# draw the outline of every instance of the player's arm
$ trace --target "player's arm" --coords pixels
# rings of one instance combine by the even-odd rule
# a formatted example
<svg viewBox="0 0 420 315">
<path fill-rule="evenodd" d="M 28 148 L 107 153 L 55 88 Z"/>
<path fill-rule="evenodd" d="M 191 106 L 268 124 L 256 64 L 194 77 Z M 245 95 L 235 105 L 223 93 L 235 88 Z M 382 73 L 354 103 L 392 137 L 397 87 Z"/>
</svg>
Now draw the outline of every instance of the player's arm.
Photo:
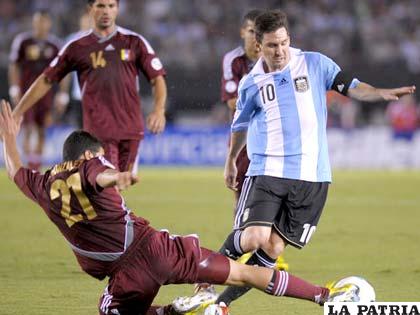
<svg viewBox="0 0 420 315">
<path fill-rule="evenodd" d="M 243 149 L 246 143 L 247 131 L 243 130 L 244 131 L 231 132 L 231 140 L 228 154 L 226 159 L 225 166 L 224 174 L 225 182 L 226 186 L 231 189 L 236 191 L 238 188 L 238 183 L 236 179 L 237 173 L 236 161 L 240 151 Z"/>
<path fill-rule="evenodd" d="M 148 115 L 147 120 L 147 126 L 149 130 L 153 133 L 160 133 L 164 130 L 166 122 L 165 113 L 165 106 L 167 98 L 167 89 L 166 82 L 163 76 L 160 75 L 151 80 L 152 90 L 154 98 L 154 107 L 152 112 Z"/>
<path fill-rule="evenodd" d="M 232 98 L 228 100 L 227 99 L 226 105 L 227 103 L 228 108 L 234 111 L 236 110 L 236 106 L 237 98 Z"/>
<path fill-rule="evenodd" d="M 107 188 L 116 186 L 120 191 L 126 189 L 130 186 L 138 182 L 138 177 L 130 172 L 120 172 L 116 170 L 112 169 L 108 169 L 98 174 L 96 178 L 96 182 L 99 186 L 103 188 Z"/>
<path fill-rule="evenodd" d="M 253 100 L 253 97 L 248 98 L 246 90 L 239 90 L 237 103 L 236 105 L 236 109 L 232 123 L 231 130 L 231 140 L 228 154 L 226 160 L 224 173 L 225 183 L 227 187 L 233 190 L 237 190 L 238 183 L 236 180 L 237 174 L 236 161 L 239 154 L 246 144 L 247 130 L 250 119 L 255 109 L 256 104 Z"/>
<path fill-rule="evenodd" d="M 413 94 L 416 88 L 415 86 L 408 86 L 391 89 L 383 89 L 374 87 L 366 83 L 361 82 L 348 73 L 344 71 L 339 70 L 338 66 L 330 60 L 326 59 L 330 64 L 329 68 L 330 73 L 337 72 L 333 77 L 331 88 L 332 89 L 342 94 L 350 97 L 359 101 L 371 102 L 382 101 L 389 101 L 398 100 L 399 97 L 408 94 Z"/>
<path fill-rule="evenodd" d="M 20 72 L 18 64 L 16 62 L 12 62 L 9 64 L 8 71 L 9 91 L 9 95 L 13 105 L 16 106 L 18 103 L 21 97 L 21 92 L 19 84 L 20 78 Z"/>
<path fill-rule="evenodd" d="M 414 86 L 408 86 L 391 89 L 386 89 L 376 88 L 364 82 L 360 82 L 355 88 L 349 88 L 347 95 L 352 98 L 361 101 L 371 102 L 380 101 L 389 101 L 398 100 L 400 96 L 408 94 L 413 94 L 417 88 Z"/>
<path fill-rule="evenodd" d="M 59 115 L 62 115 L 65 111 L 70 100 L 69 93 L 72 76 L 71 74 L 66 75 L 61 81 L 59 85 L 59 89 L 54 98 L 54 107 L 56 111 Z"/>
<path fill-rule="evenodd" d="M 13 180 L 17 172 L 22 166 L 21 160 L 17 149 L 16 140 L 20 127 L 20 121 L 17 121 L 13 118 L 10 104 L 4 100 L 1 101 L 0 126 L 0 135 L 3 141 L 3 146 L 5 163 L 8 175 L 11 180 Z"/>
<path fill-rule="evenodd" d="M 50 90 L 52 86 L 52 82 L 42 73 L 34 82 L 29 89 L 28 89 L 19 102 L 13 112 L 13 117 L 18 120 L 21 116 L 39 100 Z"/>
</svg>

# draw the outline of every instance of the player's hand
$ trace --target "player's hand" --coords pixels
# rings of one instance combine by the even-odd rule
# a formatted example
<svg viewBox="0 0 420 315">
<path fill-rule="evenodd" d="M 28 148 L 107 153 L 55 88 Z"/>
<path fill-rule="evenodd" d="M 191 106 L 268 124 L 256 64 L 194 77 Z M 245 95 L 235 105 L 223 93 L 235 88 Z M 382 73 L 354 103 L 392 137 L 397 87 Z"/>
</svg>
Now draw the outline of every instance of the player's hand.
<svg viewBox="0 0 420 315">
<path fill-rule="evenodd" d="M 138 182 L 138 177 L 130 172 L 120 172 L 117 174 L 116 185 L 117 189 L 120 191 L 124 190 Z"/>
<path fill-rule="evenodd" d="M 166 123 L 166 119 L 164 111 L 152 111 L 148 116 L 146 121 L 147 127 L 153 134 L 158 134 L 164 131 L 164 130 Z"/>
<path fill-rule="evenodd" d="M 229 158 L 226 161 L 224 173 L 224 177 L 226 186 L 230 189 L 237 191 L 238 189 L 237 173 L 238 173 L 236 165 L 234 160 Z"/>
<path fill-rule="evenodd" d="M 387 101 L 391 101 L 398 100 L 401 96 L 414 93 L 416 89 L 416 86 L 405 86 L 407 87 L 403 87 L 392 89 L 382 89 L 380 90 L 380 94 L 383 99 Z"/>
<path fill-rule="evenodd" d="M 4 100 L 1 100 L 0 126 L 0 134 L 2 138 L 8 136 L 16 138 L 19 132 L 22 119 L 15 120 L 13 117 L 10 103 Z"/>
</svg>

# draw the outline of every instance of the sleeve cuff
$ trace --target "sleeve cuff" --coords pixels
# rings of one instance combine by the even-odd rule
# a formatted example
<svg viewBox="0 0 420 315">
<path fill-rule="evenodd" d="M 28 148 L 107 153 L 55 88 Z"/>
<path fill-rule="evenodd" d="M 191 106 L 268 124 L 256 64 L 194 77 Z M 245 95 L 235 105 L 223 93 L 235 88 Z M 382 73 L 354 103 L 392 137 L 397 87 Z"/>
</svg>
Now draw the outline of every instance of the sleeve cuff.
<svg viewBox="0 0 420 315">
<path fill-rule="evenodd" d="M 354 78 L 351 83 L 349 87 L 350 88 L 352 89 L 357 87 L 360 83 L 360 81 L 356 78 Z"/>
</svg>

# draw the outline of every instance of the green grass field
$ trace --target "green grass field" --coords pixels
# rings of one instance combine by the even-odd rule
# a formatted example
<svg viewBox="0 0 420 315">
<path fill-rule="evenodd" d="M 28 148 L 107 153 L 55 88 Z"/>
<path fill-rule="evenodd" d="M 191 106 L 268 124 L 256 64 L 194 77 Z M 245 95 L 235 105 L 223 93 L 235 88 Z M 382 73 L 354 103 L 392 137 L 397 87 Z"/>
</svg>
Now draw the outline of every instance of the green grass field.
<svg viewBox="0 0 420 315">
<path fill-rule="evenodd" d="M 289 247 L 285 256 L 291 267 L 291 273 L 320 284 L 349 275 L 362 275 L 375 286 L 378 301 L 420 301 L 420 195 L 419 190 L 420 172 L 349 172 L 336 172 L 327 204 L 317 230 L 308 246 L 301 251 Z M 61 235 L 40 209 L 23 196 L 7 178 L 3 169 L 0 173 L 1 192 L 0 247 L 0 314 L 97 314 L 96 307 L 98 299 L 106 283 L 97 281 L 81 272 L 71 251 Z M 149 219 L 155 228 L 168 228 L 174 234 L 199 233 L 203 247 L 218 248 L 231 228 L 233 196 L 224 186 L 221 169 L 142 169 L 140 175 L 141 183 L 125 192 L 126 201 L 136 214 Z M 322 314 L 323 309 L 311 303 L 287 298 L 276 298 L 254 291 L 235 303 L 231 310 L 231 314 Z M 175 296 L 189 294 L 193 287 L 186 285 L 163 287 L 157 299 L 158 304 L 170 302 Z"/>
</svg>

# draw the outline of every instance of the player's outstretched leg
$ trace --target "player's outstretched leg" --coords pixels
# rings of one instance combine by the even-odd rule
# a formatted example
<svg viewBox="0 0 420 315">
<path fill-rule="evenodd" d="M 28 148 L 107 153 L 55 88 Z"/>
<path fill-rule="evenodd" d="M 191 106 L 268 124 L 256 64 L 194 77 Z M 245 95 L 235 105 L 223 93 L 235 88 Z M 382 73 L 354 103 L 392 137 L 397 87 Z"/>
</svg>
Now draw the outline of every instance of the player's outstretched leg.
<svg viewBox="0 0 420 315">
<path fill-rule="evenodd" d="M 176 298 L 173 302 L 173 304 L 177 310 L 186 313 L 197 312 L 204 309 L 209 305 L 215 303 L 218 297 L 219 297 L 213 285 L 207 282 L 197 283 L 193 296 L 184 296 Z M 235 260 L 239 259 L 244 253 L 240 245 L 242 230 L 236 230 L 229 234 L 221 248 L 219 249 L 219 253 L 232 259 Z M 231 287 L 224 295 L 224 300 L 229 302 L 238 298 L 247 292 L 250 288 L 245 287 L 237 288 Z"/>
<path fill-rule="evenodd" d="M 224 305 L 229 306 L 231 303 L 245 294 L 252 288 L 248 286 L 239 287 L 235 286 L 229 286 L 222 292 L 216 301 L 216 304 L 224 303 Z M 270 257 L 262 248 L 253 253 L 246 262 L 247 265 L 265 267 L 269 268 L 274 269 L 276 260 Z"/>
<path fill-rule="evenodd" d="M 329 294 L 329 288 L 314 285 L 304 280 L 292 275 L 285 271 L 274 270 L 262 267 L 236 264 L 236 262 L 230 261 L 231 271 L 228 279 L 225 283 L 238 286 L 248 285 L 258 289 L 270 295 L 291 297 L 311 301 L 320 304 L 324 303 L 327 299 Z"/>
<path fill-rule="evenodd" d="M 198 284 L 193 295 L 192 296 L 180 297 L 176 299 L 173 303 L 186 312 L 196 312 L 207 307 L 208 305 L 216 302 L 218 304 L 223 302 L 227 307 L 232 302 L 247 293 L 252 287 L 240 287 L 232 286 L 227 288 L 218 296 L 213 286 L 206 283 L 204 284 Z M 232 232 L 227 238 L 225 242 L 219 251 L 220 254 L 227 256 L 232 259 L 240 261 L 245 260 L 242 262 L 251 265 L 256 265 L 273 269 L 276 268 L 276 260 L 269 256 L 263 249 L 259 249 L 251 254 L 243 254 L 243 251 L 240 245 L 242 232 L 238 230 Z M 243 259 L 245 255 L 247 255 L 248 260 Z"/>
<path fill-rule="evenodd" d="M 329 288 L 314 285 L 304 280 L 290 274 L 285 271 L 272 270 L 262 267 L 236 264 L 236 262 L 230 261 L 231 271 L 226 284 L 240 286 L 247 285 L 258 289 L 270 295 L 290 297 L 311 301 L 321 305 L 333 298 L 342 297 L 341 301 L 352 301 L 352 297 L 355 293 L 354 289 L 351 284 L 340 287 L 329 286 Z M 228 307 L 222 301 L 222 303 L 209 306 L 205 311 L 205 315 L 223 314 L 227 315 L 229 311 Z"/>
<path fill-rule="evenodd" d="M 208 283 L 220 284 L 225 274 L 229 273 L 223 284 L 237 286 L 247 286 L 255 288 L 274 296 L 283 296 L 296 298 L 311 301 L 321 305 L 328 301 L 330 290 L 326 287 L 317 286 L 290 274 L 285 271 L 279 271 L 263 267 L 240 264 L 221 255 L 216 253 L 205 255 L 209 258 L 203 266 L 200 272 L 198 279 Z M 333 288 L 334 296 L 351 294 L 351 288 L 345 287 Z M 173 303 L 174 309 L 179 313 L 186 313 L 182 308 L 178 308 L 180 305 Z"/>
<path fill-rule="evenodd" d="M 217 296 L 213 287 L 207 284 L 205 285 L 198 285 L 193 296 L 189 297 L 179 297 L 177 303 L 182 304 L 191 311 L 196 311 L 203 308 L 214 301 Z M 220 251 L 218 252 L 235 260 L 241 261 L 245 255 L 242 255 L 243 251 L 240 244 L 241 244 L 242 231 L 233 231 L 227 238 Z M 255 265 L 275 269 L 276 267 L 276 260 L 271 257 L 261 248 L 249 255 L 246 264 L 251 265 Z M 252 288 L 248 287 L 240 287 L 232 286 L 225 289 L 217 299 L 215 303 L 223 303 L 228 306 L 234 301 L 248 292 Z M 271 255 L 278 255 L 271 251 Z"/>
</svg>

